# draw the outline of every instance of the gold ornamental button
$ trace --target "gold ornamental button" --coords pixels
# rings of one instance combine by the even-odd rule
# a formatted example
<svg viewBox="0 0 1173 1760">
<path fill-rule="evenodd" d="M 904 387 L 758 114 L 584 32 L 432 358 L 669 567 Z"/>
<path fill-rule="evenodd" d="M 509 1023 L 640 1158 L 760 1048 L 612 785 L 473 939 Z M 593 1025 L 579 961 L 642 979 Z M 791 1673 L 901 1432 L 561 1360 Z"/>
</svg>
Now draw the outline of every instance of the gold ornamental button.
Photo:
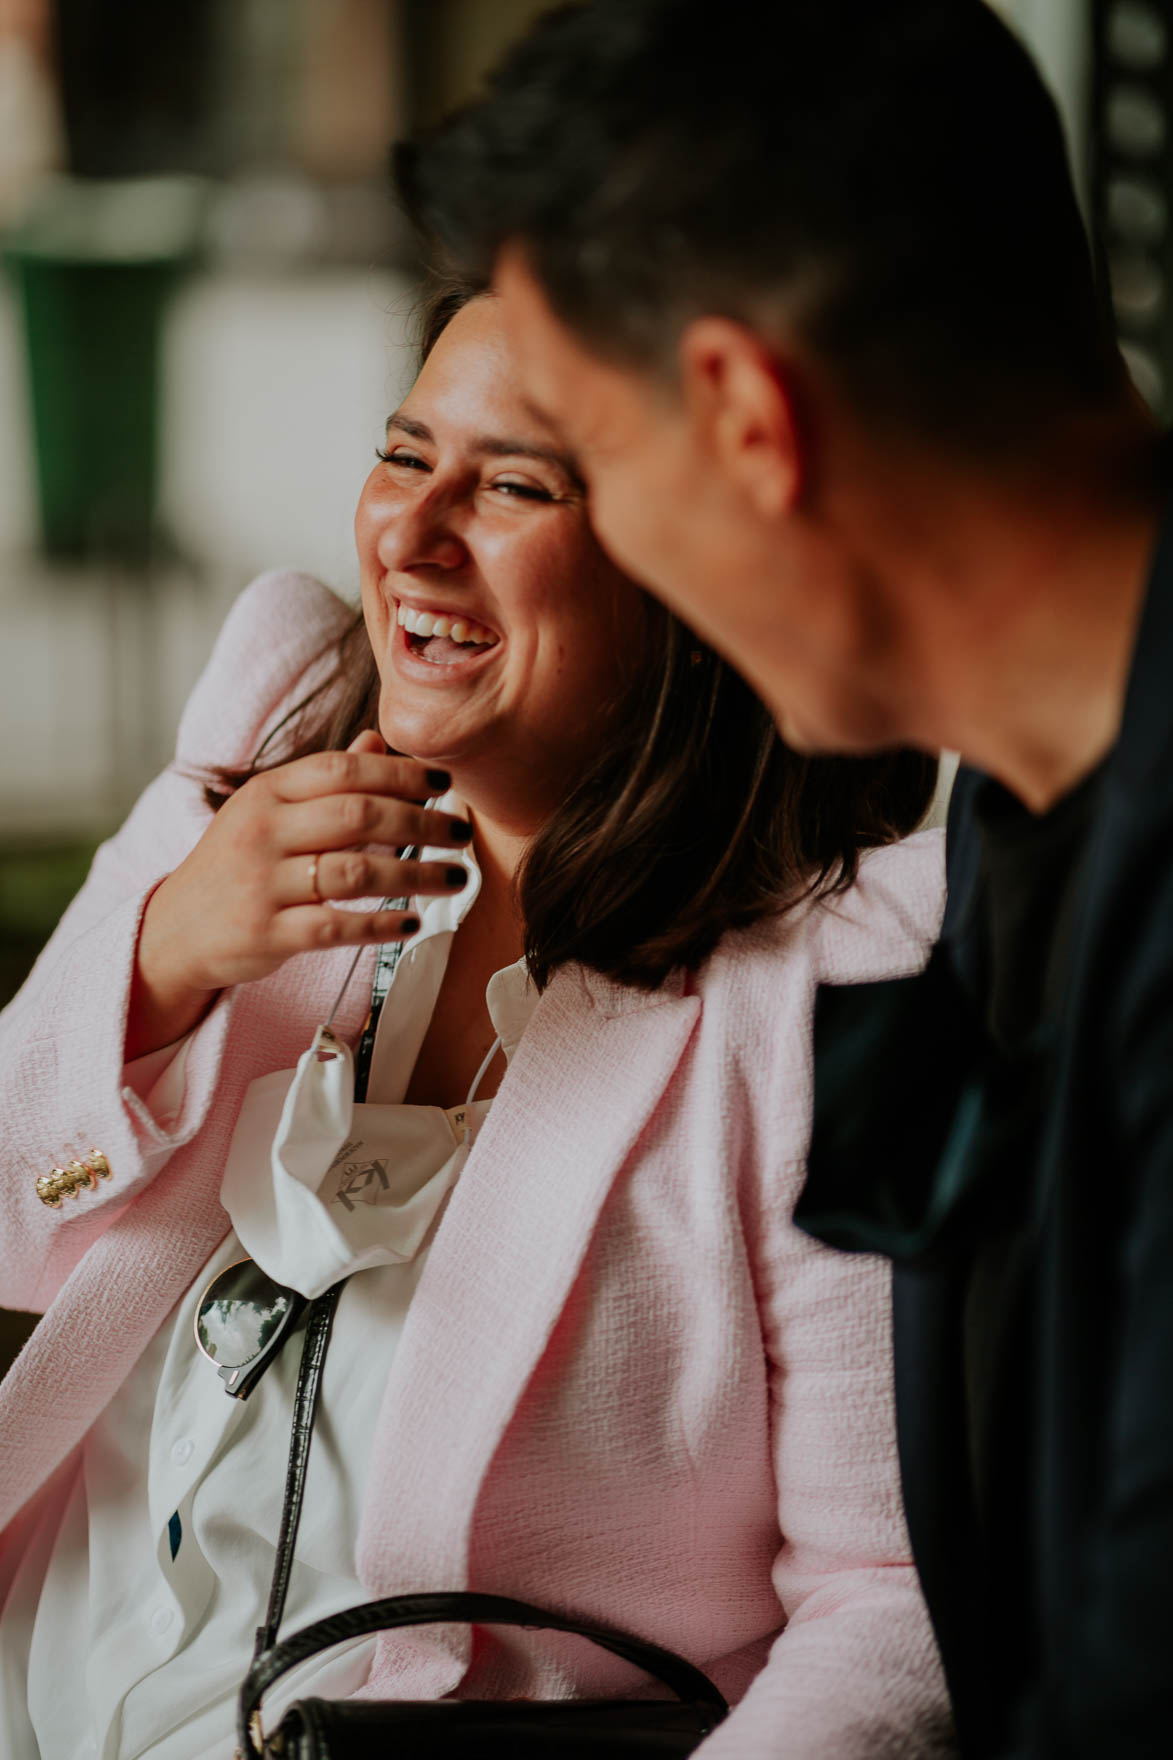
<svg viewBox="0 0 1173 1760">
<path fill-rule="evenodd" d="M 107 1179 L 112 1176 L 107 1157 L 97 1149 L 91 1151 L 86 1161 L 78 1159 L 71 1160 L 66 1167 L 57 1166 L 36 1181 L 36 1192 L 41 1201 L 50 1207 L 59 1207 L 64 1196 L 76 1199 L 83 1187 L 89 1190 L 96 1190 L 99 1179 Z"/>
<path fill-rule="evenodd" d="M 41 1177 L 36 1180 L 36 1193 L 43 1203 L 50 1207 L 60 1207 L 62 1199 L 62 1191 L 55 1172 Z"/>
<path fill-rule="evenodd" d="M 37 1181 L 36 1189 L 41 1201 L 52 1207 L 58 1207 L 64 1195 L 76 1195 L 75 1185 L 67 1169 L 55 1166 L 50 1173 Z"/>
</svg>

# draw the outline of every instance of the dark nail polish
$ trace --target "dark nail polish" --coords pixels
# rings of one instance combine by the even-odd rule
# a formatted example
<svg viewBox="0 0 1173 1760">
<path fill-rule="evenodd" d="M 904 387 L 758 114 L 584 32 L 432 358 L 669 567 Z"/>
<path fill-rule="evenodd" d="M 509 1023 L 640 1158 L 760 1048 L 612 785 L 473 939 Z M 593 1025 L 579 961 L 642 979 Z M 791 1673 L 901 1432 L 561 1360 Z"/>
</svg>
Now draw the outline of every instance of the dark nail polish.
<svg viewBox="0 0 1173 1760">
<path fill-rule="evenodd" d="M 409 937 L 417 933 L 420 928 L 420 921 L 418 917 L 412 916 L 403 919 L 402 928 L 402 932 L 405 937 Z"/>
<path fill-rule="evenodd" d="M 435 793 L 447 793 L 451 786 L 451 777 L 448 771 L 439 768 L 427 769 L 426 779 L 430 789 Z"/>
<path fill-rule="evenodd" d="M 454 844 L 461 845 L 471 842 L 473 833 L 471 825 L 465 821 L 455 819 L 450 822 L 450 839 Z"/>
<path fill-rule="evenodd" d="M 455 889 L 462 888 L 466 885 L 468 876 L 466 869 L 462 866 L 450 865 L 445 870 L 445 877 L 447 885 Z"/>
</svg>

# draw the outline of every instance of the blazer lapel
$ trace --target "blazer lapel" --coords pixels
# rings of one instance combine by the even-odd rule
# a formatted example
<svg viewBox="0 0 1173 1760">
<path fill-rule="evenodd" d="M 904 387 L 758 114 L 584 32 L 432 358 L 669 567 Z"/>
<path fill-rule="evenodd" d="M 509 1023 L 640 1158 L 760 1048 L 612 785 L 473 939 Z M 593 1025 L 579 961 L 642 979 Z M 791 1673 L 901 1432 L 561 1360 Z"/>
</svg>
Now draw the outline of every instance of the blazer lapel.
<svg viewBox="0 0 1173 1760">
<path fill-rule="evenodd" d="M 358 1548 L 360 1578 L 377 1594 L 466 1587 L 473 1514 L 481 1482 L 575 1283 L 608 1192 L 673 1074 L 700 1012 L 699 1000 L 671 981 L 653 995 L 622 988 L 573 967 L 558 974 L 538 1006 L 460 1177 L 412 1303 L 384 1400 Z M 400 1633 L 375 1665 L 380 1690 L 392 1679 L 413 1691 L 450 1691 L 468 1661 L 468 1632 L 420 1633 L 406 1655 Z"/>
</svg>

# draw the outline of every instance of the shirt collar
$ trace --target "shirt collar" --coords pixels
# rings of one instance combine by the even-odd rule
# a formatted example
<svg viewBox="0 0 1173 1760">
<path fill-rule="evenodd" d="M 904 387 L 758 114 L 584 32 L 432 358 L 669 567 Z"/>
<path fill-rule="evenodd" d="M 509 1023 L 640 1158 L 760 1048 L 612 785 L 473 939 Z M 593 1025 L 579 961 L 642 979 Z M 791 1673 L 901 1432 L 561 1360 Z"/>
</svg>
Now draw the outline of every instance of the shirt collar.
<svg viewBox="0 0 1173 1760">
<path fill-rule="evenodd" d="M 504 1055 L 509 1063 L 539 1001 L 539 994 L 529 975 L 526 961 L 523 957 L 512 965 L 498 971 L 490 979 L 486 988 L 486 1004 L 494 1030 L 501 1039 Z"/>
</svg>

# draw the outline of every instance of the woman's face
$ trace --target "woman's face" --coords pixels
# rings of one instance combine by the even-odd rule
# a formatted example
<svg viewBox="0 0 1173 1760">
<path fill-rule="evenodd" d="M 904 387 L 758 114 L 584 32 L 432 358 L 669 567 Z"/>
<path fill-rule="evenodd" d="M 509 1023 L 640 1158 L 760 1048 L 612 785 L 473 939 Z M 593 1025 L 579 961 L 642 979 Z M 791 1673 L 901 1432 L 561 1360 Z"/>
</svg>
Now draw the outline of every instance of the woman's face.
<svg viewBox="0 0 1173 1760">
<path fill-rule="evenodd" d="M 407 398 L 388 423 L 384 455 L 364 485 L 355 520 L 364 613 L 381 680 L 380 731 L 392 748 L 451 769 L 456 786 L 472 800 L 487 788 L 520 815 L 540 816 L 555 806 L 591 751 L 625 682 L 645 660 L 647 616 L 643 594 L 604 557 L 589 527 L 582 484 L 544 426 L 530 414 L 516 389 L 494 297 L 480 297 L 461 310 L 443 332 Z"/>
</svg>

